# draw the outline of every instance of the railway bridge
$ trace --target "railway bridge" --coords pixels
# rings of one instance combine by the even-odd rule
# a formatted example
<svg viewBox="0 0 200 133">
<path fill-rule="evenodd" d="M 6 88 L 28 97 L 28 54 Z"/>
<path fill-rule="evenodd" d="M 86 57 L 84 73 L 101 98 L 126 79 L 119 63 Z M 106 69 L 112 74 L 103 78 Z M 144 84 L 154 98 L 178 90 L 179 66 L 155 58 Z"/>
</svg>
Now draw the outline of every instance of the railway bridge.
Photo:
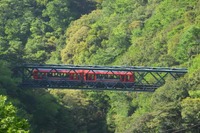
<svg viewBox="0 0 200 133">
<path fill-rule="evenodd" d="M 156 67 L 126 66 L 90 66 L 68 65 L 63 65 L 41 64 L 24 64 L 17 67 L 17 73 L 21 76 L 22 80 L 19 86 L 23 88 L 48 88 L 67 89 L 71 89 L 94 90 L 104 90 L 127 91 L 153 91 L 157 88 L 161 86 L 165 83 L 166 78 L 172 78 L 175 80 L 187 73 L 187 69 L 183 68 L 178 68 Z"/>
</svg>

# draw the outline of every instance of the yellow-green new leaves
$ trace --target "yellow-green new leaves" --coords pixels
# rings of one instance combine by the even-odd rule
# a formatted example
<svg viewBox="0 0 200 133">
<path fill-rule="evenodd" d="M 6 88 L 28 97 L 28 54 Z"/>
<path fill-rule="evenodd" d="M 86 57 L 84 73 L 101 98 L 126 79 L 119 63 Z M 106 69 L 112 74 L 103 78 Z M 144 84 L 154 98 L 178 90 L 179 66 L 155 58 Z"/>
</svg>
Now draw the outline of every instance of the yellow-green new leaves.
<svg viewBox="0 0 200 133">
<path fill-rule="evenodd" d="M 197 98 L 188 98 L 184 99 L 181 103 L 182 110 L 181 114 L 184 121 L 188 124 L 193 123 L 193 125 L 198 124 L 200 124 L 200 99 L 199 97 Z"/>
<path fill-rule="evenodd" d="M 0 96 L 0 132 L 3 133 L 29 133 L 29 125 L 27 121 L 27 120 L 21 118 L 17 116 L 17 110 L 12 104 L 8 102 L 6 97 L 1 95 Z"/>
</svg>

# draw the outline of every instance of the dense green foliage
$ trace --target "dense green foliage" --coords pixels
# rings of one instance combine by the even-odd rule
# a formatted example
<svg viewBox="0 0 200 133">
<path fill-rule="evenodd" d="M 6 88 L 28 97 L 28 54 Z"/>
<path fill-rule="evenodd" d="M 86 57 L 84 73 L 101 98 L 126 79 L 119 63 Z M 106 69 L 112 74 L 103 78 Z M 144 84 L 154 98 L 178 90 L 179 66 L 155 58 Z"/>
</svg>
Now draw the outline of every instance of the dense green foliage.
<svg viewBox="0 0 200 133">
<path fill-rule="evenodd" d="M 200 0 L 17 0 L 1 0 L 0 5 L 0 95 L 7 95 L 5 96 L 0 96 L 0 132 L 16 132 L 61 133 L 65 132 L 70 133 L 133 133 L 149 132 L 153 133 L 158 132 L 179 132 L 196 133 L 200 131 L 200 39 Z M 16 65 L 23 63 L 50 63 L 55 64 L 62 63 L 66 64 L 93 65 L 124 65 L 174 67 L 187 67 L 189 71 L 185 76 L 176 81 L 167 78 L 166 84 L 152 93 L 97 91 L 99 92 L 87 91 L 49 90 L 41 89 L 23 90 L 17 87 L 17 83 L 21 80 L 12 75 L 13 69 Z"/>
<path fill-rule="evenodd" d="M 195 0 L 189 2 L 187 1 L 180 1 L 166 0 L 162 2 L 156 1 L 145 1 L 133 1 L 127 0 L 125 1 L 119 0 L 115 2 L 105 0 L 103 1 L 101 10 L 96 10 L 89 14 L 82 17 L 73 23 L 67 30 L 67 43 L 66 47 L 62 52 L 62 59 L 64 63 L 85 64 L 96 64 L 107 65 L 107 64 L 128 65 L 173 66 L 181 64 L 185 62 L 199 54 L 199 11 L 199 2 Z"/>
<path fill-rule="evenodd" d="M 17 110 L 12 104 L 7 102 L 6 100 L 7 100 L 5 96 L 2 96 L 0 95 L 0 125 L 1 125 L 0 128 L 0 132 L 5 133 L 5 132 L 12 133 L 12 132 L 19 133 L 27 133 L 29 132 L 28 128 L 29 128 L 28 122 L 24 119 L 22 119 L 16 116 Z"/>
<path fill-rule="evenodd" d="M 16 84 L 15 80 L 11 78 L 11 72 L 8 67 L 9 67 L 9 64 L 4 61 L 0 61 L 0 132 L 5 133 L 5 132 L 12 133 L 16 132 L 17 133 L 28 133 L 29 131 L 29 124 L 27 120 L 27 118 L 21 118 L 25 116 L 23 116 L 23 111 L 15 107 L 11 102 L 17 103 L 17 101 L 15 100 L 7 100 L 9 99 L 5 96 L 2 95 L 6 95 L 6 94 L 11 96 L 14 97 L 16 96 Z"/>
<path fill-rule="evenodd" d="M 19 63 L 24 62 L 35 63 L 33 62 L 42 63 L 47 62 L 56 63 L 60 62 L 60 56 L 58 53 L 63 45 L 65 41 L 65 37 L 64 33 L 67 27 L 72 20 L 79 18 L 81 14 L 90 12 L 95 6 L 93 1 L 89 1 L 85 0 L 81 1 L 77 0 L 31 0 L 20 0 L 16 1 L 12 0 L 2 0 L 0 6 L 1 10 L 0 11 L 0 40 L 1 44 L 0 49 L 0 59 L 4 59 L 8 60 L 13 63 Z"/>
</svg>

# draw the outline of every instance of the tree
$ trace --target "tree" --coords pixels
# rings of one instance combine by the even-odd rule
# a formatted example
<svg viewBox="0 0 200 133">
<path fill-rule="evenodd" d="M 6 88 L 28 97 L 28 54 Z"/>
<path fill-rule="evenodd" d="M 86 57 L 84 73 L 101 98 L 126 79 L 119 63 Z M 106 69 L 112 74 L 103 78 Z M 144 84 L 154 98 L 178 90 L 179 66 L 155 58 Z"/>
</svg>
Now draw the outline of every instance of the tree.
<svg viewBox="0 0 200 133">
<path fill-rule="evenodd" d="M 181 103 L 182 110 L 181 115 L 182 113 L 182 117 L 186 124 L 194 125 L 199 124 L 200 112 L 199 113 L 200 107 L 200 98 L 191 98 L 187 97 L 189 98 L 184 99 Z"/>
<path fill-rule="evenodd" d="M 180 39 L 180 42 L 177 48 L 177 52 L 176 57 L 178 61 L 182 63 L 189 60 L 189 59 L 198 55 L 200 50 L 200 44 L 199 40 L 200 36 L 199 34 L 200 30 L 200 27 L 194 26 L 190 26 L 183 34 Z"/>
<path fill-rule="evenodd" d="M 13 106 L 10 102 L 9 103 L 6 96 L 4 96 L 0 95 L 0 126 L 1 124 L 0 128 L 0 132 L 4 133 L 6 132 L 11 133 L 15 132 L 16 133 L 28 133 L 29 131 L 29 124 L 27 120 L 19 117 L 18 115 L 17 117 L 17 108 Z"/>
</svg>

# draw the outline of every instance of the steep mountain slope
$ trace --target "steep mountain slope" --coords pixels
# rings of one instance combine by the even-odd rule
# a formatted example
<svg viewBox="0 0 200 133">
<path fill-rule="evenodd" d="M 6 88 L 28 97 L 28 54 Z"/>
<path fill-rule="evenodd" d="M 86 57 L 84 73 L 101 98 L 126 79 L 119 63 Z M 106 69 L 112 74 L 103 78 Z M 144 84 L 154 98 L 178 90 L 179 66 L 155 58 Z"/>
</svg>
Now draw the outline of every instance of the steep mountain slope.
<svg viewBox="0 0 200 133">
<path fill-rule="evenodd" d="M 131 132 L 170 132 L 177 131 L 196 132 L 200 124 L 199 113 L 200 107 L 199 103 L 200 67 L 200 21 L 200 1 L 194 0 L 147 0 L 140 1 L 134 0 L 115 0 L 117 1 L 104 0 L 102 3 L 102 8 L 82 17 L 71 24 L 67 30 L 66 46 L 62 51 L 61 55 L 63 63 L 82 64 L 117 65 L 155 66 L 170 67 L 185 67 L 189 69 L 189 73 L 183 78 L 177 81 L 169 79 L 164 86 L 158 89 L 155 93 L 151 94 L 141 93 L 137 94 L 133 93 L 113 93 L 107 92 L 103 93 L 109 97 L 109 109 L 107 113 L 107 118 L 108 130 L 111 132 Z"/>
<path fill-rule="evenodd" d="M 71 24 L 67 31 L 67 38 L 66 47 L 62 52 L 62 59 L 64 63 L 87 64 L 96 64 L 105 65 L 111 64 L 138 65 L 161 66 L 174 66 L 183 64 L 190 60 L 199 54 L 199 9 L 199 1 L 194 0 L 190 1 L 174 1 L 170 0 L 158 1 L 145 1 L 141 2 L 128 0 L 124 1 L 119 0 L 113 3 L 105 0 L 102 4 L 102 9 L 94 11 L 91 13 L 82 17 Z"/>
</svg>

